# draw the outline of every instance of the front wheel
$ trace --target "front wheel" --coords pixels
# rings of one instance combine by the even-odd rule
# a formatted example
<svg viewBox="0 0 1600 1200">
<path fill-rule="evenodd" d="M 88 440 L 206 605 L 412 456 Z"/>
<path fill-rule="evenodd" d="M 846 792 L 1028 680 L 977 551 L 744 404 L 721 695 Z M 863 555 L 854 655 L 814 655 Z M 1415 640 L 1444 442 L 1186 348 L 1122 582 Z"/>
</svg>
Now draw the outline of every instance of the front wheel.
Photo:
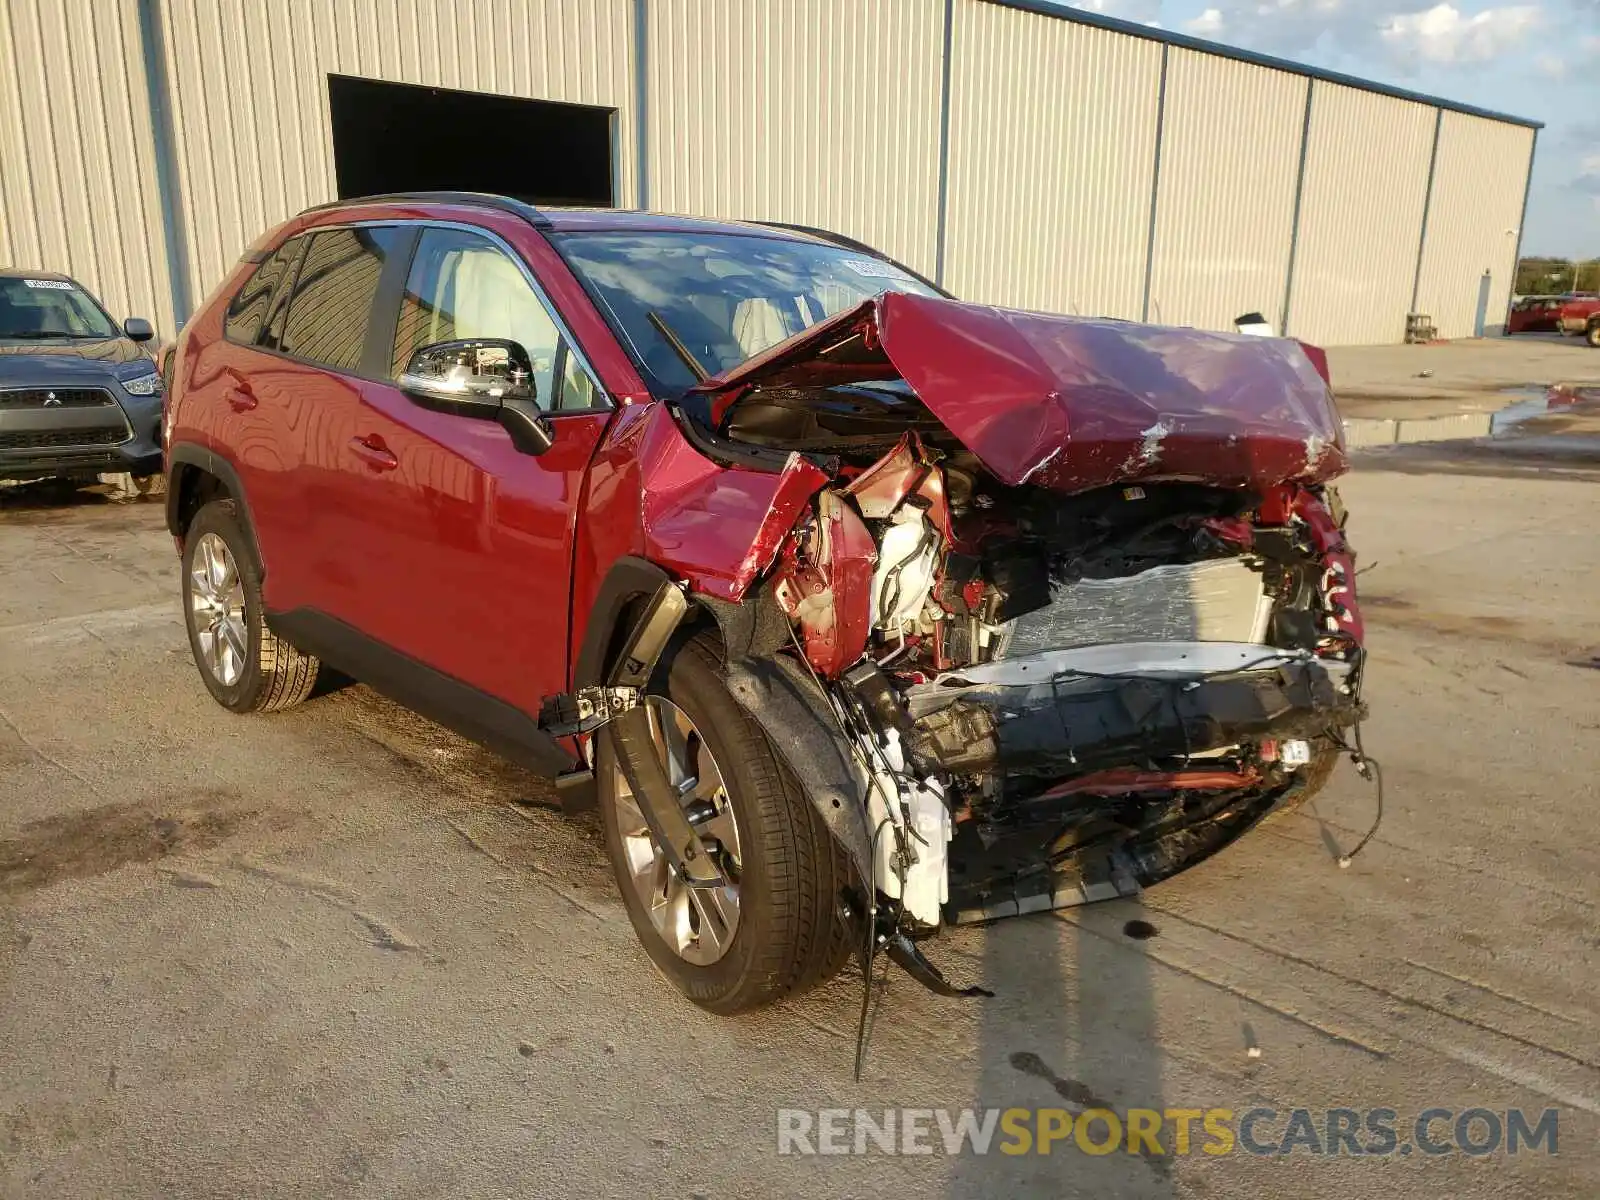
<svg viewBox="0 0 1600 1200">
<path fill-rule="evenodd" d="M 837 973 L 851 949 L 846 923 L 839 916 L 840 896 L 849 879 L 848 861 L 758 725 L 740 708 L 726 687 L 714 644 L 701 636 L 679 644 L 662 663 L 647 699 L 652 741 L 707 857 L 716 864 L 726 883 L 718 889 L 691 889 L 671 872 L 618 765 L 611 737 L 602 730 L 596 745 L 596 773 L 607 848 L 630 921 L 654 966 L 689 999 L 712 1012 L 730 1014 L 757 1008 L 808 989 Z"/>
<path fill-rule="evenodd" d="M 1600 321 L 1589 325 L 1586 331 L 1586 342 L 1591 347 L 1600 348 Z"/>
</svg>

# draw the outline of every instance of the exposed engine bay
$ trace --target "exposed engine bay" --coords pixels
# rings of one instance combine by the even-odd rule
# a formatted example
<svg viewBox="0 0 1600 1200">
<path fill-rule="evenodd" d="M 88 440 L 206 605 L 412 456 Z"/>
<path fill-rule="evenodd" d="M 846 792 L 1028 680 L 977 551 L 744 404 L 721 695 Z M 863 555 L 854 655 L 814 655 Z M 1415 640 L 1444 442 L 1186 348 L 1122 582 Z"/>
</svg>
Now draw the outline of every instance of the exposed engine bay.
<svg viewBox="0 0 1600 1200">
<path fill-rule="evenodd" d="M 1174 482 L 1103 488 L 1071 496 L 998 483 L 961 451 L 941 451 L 913 432 L 865 466 L 848 462 L 783 547 L 771 595 L 792 622 L 803 655 L 833 698 L 866 762 L 877 892 L 899 902 L 919 928 L 990 919 L 1133 892 L 1230 842 L 1331 754 L 1359 713 L 1360 635 L 1338 516 L 1321 490 L 1280 487 L 1264 495 Z"/>
</svg>

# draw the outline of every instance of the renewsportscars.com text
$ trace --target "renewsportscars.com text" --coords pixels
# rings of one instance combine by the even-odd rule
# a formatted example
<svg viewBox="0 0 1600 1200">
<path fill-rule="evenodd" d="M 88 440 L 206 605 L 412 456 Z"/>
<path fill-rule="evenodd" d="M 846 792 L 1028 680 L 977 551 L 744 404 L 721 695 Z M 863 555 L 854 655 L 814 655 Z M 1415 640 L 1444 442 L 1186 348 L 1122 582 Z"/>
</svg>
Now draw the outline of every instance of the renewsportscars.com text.
<svg viewBox="0 0 1600 1200">
<path fill-rule="evenodd" d="M 1016 1107 L 971 1109 L 920 1108 L 862 1109 L 778 1109 L 776 1130 L 779 1155 L 981 1155 L 997 1152 L 1010 1155 L 1068 1153 L 1166 1156 L 1250 1154 L 1259 1156 L 1334 1155 L 1365 1157 L 1558 1153 L 1559 1114 L 1555 1108 L 1532 1114 L 1519 1110 L 1428 1108 L 1407 1117 L 1390 1108 L 1269 1109 L 1183 1108 L 1110 1110 Z"/>
</svg>

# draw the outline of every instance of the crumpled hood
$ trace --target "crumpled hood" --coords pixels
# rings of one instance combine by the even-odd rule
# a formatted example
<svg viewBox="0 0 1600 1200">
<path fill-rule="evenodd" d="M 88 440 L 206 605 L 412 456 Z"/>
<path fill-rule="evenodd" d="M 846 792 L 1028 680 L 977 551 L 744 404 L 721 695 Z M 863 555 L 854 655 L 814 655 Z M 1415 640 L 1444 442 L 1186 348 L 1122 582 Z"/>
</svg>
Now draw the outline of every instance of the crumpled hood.
<svg viewBox="0 0 1600 1200">
<path fill-rule="evenodd" d="M 1141 480 L 1190 480 L 1226 487 L 1326 480 L 1346 470 L 1342 428 L 1327 384 L 1299 342 L 1022 311 L 888 292 L 802 332 L 693 390 L 709 397 L 719 426 L 751 388 L 800 388 L 903 378 L 933 415 L 1004 484 L 1030 483 L 1070 491 Z"/>
</svg>

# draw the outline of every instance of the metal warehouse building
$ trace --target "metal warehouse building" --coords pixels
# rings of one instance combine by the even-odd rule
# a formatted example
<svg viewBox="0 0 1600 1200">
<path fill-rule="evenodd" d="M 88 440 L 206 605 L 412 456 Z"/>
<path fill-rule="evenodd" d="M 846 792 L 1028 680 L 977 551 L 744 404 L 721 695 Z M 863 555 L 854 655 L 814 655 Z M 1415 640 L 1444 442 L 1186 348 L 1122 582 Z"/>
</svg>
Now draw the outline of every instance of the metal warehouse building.
<svg viewBox="0 0 1600 1200">
<path fill-rule="evenodd" d="M 1253 309 L 1293 335 L 1327 344 L 1400 342 L 1409 312 L 1430 313 L 1442 337 L 1499 332 L 1517 255 L 1537 125 L 1032 0 L 0 0 L 0 263 L 71 271 L 118 313 L 148 315 L 169 334 L 263 230 L 298 210 L 342 195 L 443 185 L 512 192 L 537 201 L 611 204 L 822 225 L 872 243 L 969 299 L 1029 308 L 1223 328 Z"/>
</svg>

